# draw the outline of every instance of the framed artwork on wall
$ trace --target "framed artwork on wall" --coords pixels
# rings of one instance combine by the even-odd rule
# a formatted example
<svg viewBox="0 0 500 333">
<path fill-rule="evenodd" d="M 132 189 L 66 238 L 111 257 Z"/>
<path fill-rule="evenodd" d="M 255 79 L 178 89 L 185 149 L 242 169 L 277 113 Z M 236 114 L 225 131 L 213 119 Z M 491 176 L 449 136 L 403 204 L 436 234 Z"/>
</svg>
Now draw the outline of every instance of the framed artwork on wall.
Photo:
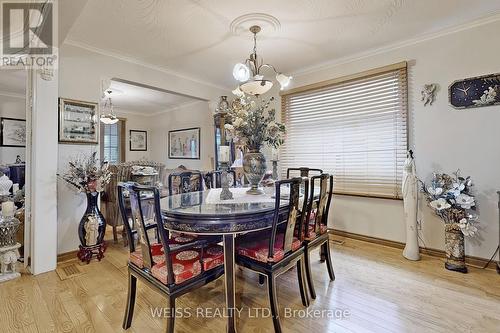
<svg viewBox="0 0 500 333">
<path fill-rule="evenodd" d="M 200 128 L 198 127 L 196 128 L 192 128 L 175 130 L 169 131 L 168 142 L 168 157 L 171 159 L 200 159 Z"/>
<path fill-rule="evenodd" d="M 59 142 L 62 143 L 87 144 L 97 144 L 98 142 L 99 125 L 98 116 L 98 104 L 89 102 L 78 101 L 69 99 L 59 98 Z"/>
<path fill-rule="evenodd" d="M 500 104 L 500 73 L 496 74 L 493 74 L 454 81 L 449 87 L 449 102 L 455 109 L 462 109 L 480 107 L 496 105 Z"/>
<path fill-rule="evenodd" d="M 130 135 L 130 151 L 147 151 L 147 131 L 139 130 L 131 130 L 129 131 Z"/>
<path fill-rule="evenodd" d="M 0 145 L 6 147 L 26 147 L 26 120 L 22 119 L 19 119 L 3 117 L 0 118 L 1 126 L 1 132 Z"/>
</svg>

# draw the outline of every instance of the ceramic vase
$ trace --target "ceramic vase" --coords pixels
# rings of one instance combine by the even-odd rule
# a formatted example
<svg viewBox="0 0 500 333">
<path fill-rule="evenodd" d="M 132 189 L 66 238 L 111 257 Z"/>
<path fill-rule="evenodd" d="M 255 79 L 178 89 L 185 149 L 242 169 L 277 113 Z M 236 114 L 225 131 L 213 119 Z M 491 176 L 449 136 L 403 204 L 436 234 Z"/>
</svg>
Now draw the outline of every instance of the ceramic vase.
<svg viewBox="0 0 500 333">
<path fill-rule="evenodd" d="M 258 187 L 265 174 L 266 170 L 266 160 L 264 155 L 257 149 L 253 149 L 244 154 L 243 161 L 243 171 L 245 176 L 251 187 L 246 193 L 254 195 L 259 195 L 264 194 L 264 191 Z"/>
<path fill-rule="evenodd" d="M 467 268 L 465 264 L 465 253 L 464 236 L 457 223 L 446 223 L 445 226 L 445 246 L 446 260 L 445 267 L 446 269 L 463 273 L 467 273 Z"/>
<path fill-rule="evenodd" d="M 92 192 L 87 194 L 87 207 L 86 211 L 79 224 L 78 230 L 80 242 L 83 247 L 89 247 L 98 245 L 102 243 L 104 238 L 106 225 L 105 220 L 102 214 L 99 209 L 98 202 L 99 192 Z"/>
</svg>

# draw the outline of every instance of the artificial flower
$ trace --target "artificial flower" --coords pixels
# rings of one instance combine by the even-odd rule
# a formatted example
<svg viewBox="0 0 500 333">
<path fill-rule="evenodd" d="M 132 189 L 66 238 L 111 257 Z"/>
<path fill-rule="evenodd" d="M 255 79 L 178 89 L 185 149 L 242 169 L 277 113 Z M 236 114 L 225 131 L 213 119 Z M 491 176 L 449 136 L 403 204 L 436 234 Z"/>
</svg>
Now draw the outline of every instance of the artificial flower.
<svg viewBox="0 0 500 333">
<path fill-rule="evenodd" d="M 475 201 L 474 197 L 462 193 L 456 197 L 456 203 L 462 208 L 467 209 L 471 209 L 471 207 L 475 205 Z"/>
<path fill-rule="evenodd" d="M 428 187 L 428 192 L 432 195 L 437 196 L 441 194 L 442 194 L 443 190 L 443 188 L 438 187 L 436 188 L 432 187 Z"/>
<path fill-rule="evenodd" d="M 458 225 L 465 236 L 472 236 L 477 232 L 477 228 L 471 223 L 467 221 L 468 220 L 464 218 L 459 221 Z"/>
<path fill-rule="evenodd" d="M 451 206 L 444 198 L 440 198 L 436 200 L 430 202 L 430 206 L 435 209 L 439 211 L 450 208 Z"/>
<path fill-rule="evenodd" d="M 461 183 L 454 182 L 452 185 L 452 189 L 448 191 L 451 194 L 455 197 L 458 197 L 465 188 L 465 184 Z"/>
</svg>

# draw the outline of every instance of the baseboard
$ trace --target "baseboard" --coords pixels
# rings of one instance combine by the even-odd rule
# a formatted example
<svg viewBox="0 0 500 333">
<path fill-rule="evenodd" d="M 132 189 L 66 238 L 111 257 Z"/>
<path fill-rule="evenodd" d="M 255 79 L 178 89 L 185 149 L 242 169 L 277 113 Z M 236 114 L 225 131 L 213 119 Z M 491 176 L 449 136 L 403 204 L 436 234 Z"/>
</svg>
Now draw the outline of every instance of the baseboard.
<svg viewBox="0 0 500 333">
<path fill-rule="evenodd" d="M 57 255 L 57 261 L 58 263 L 68 261 L 74 259 L 78 258 L 77 257 L 78 250 L 76 250 L 72 251 L 63 253 Z"/>
<path fill-rule="evenodd" d="M 405 245 L 404 243 L 400 242 L 373 237 L 344 231 L 335 229 L 329 229 L 330 234 L 330 238 L 333 239 L 333 236 L 337 236 L 354 239 L 367 242 L 390 247 L 400 249 L 404 249 Z M 488 263 L 489 259 L 482 258 L 473 256 L 466 256 L 466 263 L 471 266 L 482 268 Z M 424 248 L 420 247 L 420 253 L 422 254 L 440 258 L 445 258 L 445 252 L 441 250 L 429 248 Z M 497 263 L 493 261 L 489 263 L 487 269 L 496 269 Z"/>
</svg>

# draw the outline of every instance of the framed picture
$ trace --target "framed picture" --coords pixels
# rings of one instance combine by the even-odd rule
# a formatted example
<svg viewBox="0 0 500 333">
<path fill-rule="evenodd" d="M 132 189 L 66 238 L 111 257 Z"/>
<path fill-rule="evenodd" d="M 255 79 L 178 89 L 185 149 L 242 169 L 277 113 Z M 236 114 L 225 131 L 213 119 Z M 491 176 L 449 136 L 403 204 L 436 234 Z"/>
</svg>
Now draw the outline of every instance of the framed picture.
<svg viewBox="0 0 500 333">
<path fill-rule="evenodd" d="M 169 131 L 168 141 L 168 145 L 169 149 L 168 155 L 170 159 L 200 159 L 200 127 L 196 128 L 192 128 Z"/>
<path fill-rule="evenodd" d="M 26 147 L 26 120 L 20 119 L 1 117 L 0 119 L 1 123 L 1 140 L 0 145 L 7 147 Z"/>
<path fill-rule="evenodd" d="M 147 131 L 137 130 L 130 130 L 130 151 L 147 151 Z"/>
<path fill-rule="evenodd" d="M 97 144 L 98 142 L 99 125 L 98 114 L 98 105 L 95 103 L 59 98 L 59 142 L 62 143 L 87 144 Z"/>
<path fill-rule="evenodd" d="M 500 73 L 476 77 L 475 77 L 454 81 L 449 87 L 449 102 L 455 109 L 463 109 L 496 105 L 500 104 Z"/>
</svg>

